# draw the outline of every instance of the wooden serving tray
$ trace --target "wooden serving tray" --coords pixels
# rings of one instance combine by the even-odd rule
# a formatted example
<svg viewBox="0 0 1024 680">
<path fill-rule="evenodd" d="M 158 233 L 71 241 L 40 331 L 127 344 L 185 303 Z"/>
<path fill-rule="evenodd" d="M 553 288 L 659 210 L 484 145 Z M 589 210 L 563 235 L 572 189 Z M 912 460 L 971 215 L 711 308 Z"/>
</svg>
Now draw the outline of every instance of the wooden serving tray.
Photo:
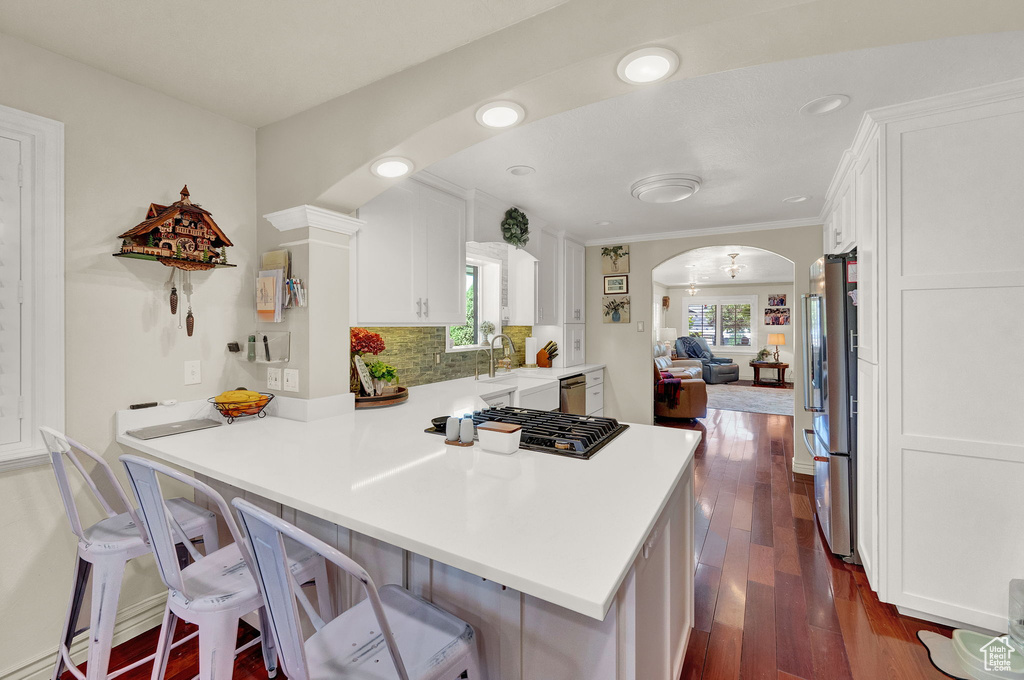
<svg viewBox="0 0 1024 680">
<path fill-rule="evenodd" d="M 396 392 L 384 395 L 376 396 L 355 396 L 355 408 L 359 409 L 364 408 L 379 408 L 397 405 L 408 400 L 409 395 L 408 388 L 400 387 L 396 388 Z"/>
</svg>

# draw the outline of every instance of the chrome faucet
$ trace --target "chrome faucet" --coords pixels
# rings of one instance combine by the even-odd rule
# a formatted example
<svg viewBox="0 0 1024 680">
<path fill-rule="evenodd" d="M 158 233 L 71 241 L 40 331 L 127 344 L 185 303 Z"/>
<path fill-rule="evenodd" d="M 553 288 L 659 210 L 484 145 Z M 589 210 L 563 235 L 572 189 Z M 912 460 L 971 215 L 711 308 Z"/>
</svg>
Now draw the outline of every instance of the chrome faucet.
<svg viewBox="0 0 1024 680">
<path fill-rule="evenodd" d="M 478 349 L 477 352 L 484 352 L 488 357 L 488 364 L 491 377 L 493 377 L 493 350 L 489 347 L 485 349 Z M 474 363 L 475 372 L 474 379 L 479 381 L 479 367 L 478 356 L 477 359 Z"/>
<path fill-rule="evenodd" d="M 496 377 L 494 353 L 494 342 L 503 338 L 507 340 L 512 353 L 514 355 L 516 351 L 514 344 L 510 337 L 502 333 L 503 334 L 498 334 L 491 340 L 490 347 L 489 377 Z M 503 345 L 499 344 L 499 348 Z"/>
</svg>

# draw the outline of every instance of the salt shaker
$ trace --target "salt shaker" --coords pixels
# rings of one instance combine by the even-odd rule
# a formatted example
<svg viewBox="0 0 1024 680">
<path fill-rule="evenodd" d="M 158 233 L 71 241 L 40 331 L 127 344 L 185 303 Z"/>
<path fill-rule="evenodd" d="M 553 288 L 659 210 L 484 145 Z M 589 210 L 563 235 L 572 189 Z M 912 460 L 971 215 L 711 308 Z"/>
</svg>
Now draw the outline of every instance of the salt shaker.
<svg viewBox="0 0 1024 680">
<path fill-rule="evenodd" d="M 458 440 L 460 435 L 460 420 L 455 417 L 449 417 L 446 422 L 446 441 L 453 442 Z"/>
<path fill-rule="evenodd" d="M 460 426 L 460 441 L 465 444 L 472 444 L 474 440 L 474 423 L 472 419 L 467 417 L 462 419 Z"/>
</svg>

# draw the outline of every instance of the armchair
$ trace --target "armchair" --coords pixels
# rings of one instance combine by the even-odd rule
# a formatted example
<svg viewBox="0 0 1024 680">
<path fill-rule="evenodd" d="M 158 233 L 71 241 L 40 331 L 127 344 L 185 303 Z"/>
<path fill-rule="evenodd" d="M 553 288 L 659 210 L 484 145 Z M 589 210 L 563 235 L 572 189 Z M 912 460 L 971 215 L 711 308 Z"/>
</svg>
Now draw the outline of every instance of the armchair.
<svg viewBox="0 0 1024 680">
<path fill-rule="evenodd" d="M 734 382 L 739 379 L 739 366 L 730 358 L 714 356 L 704 338 L 698 337 L 681 337 L 676 340 L 676 353 L 681 357 L 691 357 L 699 360 L 702 365 L 702 375 L 705 382 L 709 384 L 716 384 Z"/>
</svg>

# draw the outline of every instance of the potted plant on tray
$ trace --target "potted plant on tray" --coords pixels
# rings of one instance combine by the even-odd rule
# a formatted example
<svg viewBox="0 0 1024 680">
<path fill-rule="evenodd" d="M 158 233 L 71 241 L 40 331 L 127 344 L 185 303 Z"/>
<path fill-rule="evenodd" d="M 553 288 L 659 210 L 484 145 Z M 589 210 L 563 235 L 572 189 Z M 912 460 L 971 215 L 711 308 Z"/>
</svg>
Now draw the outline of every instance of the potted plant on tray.
<svg viewBox="0 0 1024 680">
<path fill-rule="evenodd" d="M 350 391 L 359 395 L 362 390 L 361 382 L 355 362 L 355 357 L 370 354 L 375 356 L 387 349 L 381 335 L 362 328 L 352 327 L 350 333 L 351 368 L 350 375 Z"/>
<path fill-rule="evenodd" d="M 397 381 L 397 373 L 395 367 L 388 364 L 380 360 L 376 360 L 371 363 L 367 364 L 367 368 L 374 381 L 375 394 L 379 396 L 383 395 L 391 383 Z"/>
</svg>

